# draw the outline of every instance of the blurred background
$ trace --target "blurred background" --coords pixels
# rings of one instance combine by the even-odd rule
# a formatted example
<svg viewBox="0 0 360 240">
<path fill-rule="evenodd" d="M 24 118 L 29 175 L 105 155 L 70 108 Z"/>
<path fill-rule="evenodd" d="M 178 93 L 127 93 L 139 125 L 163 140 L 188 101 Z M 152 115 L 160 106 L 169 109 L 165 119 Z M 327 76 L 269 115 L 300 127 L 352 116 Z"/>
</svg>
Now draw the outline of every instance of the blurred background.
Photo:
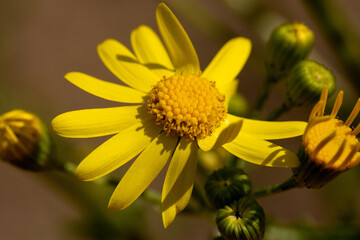
<svg viewBox="0 0 360 240">
<path fill-rule="evenodd" d="M 65 80 L 64 75 L 71 71 L 80 71 L 107 81 L 120 82 L 104 67 L 97 54 L 96 45 L 108 38 L 117 39 L 130 48 L 130 32 L 143 23 L 157 30 L 154 12 L 159 1 L 151 0 L 120 1 L 72 0 L 14 0 L 0 2 L 0 113 L 19 108 L 38 114 L 48 126 L 55 116 L 66 111 L 88 108 L 116 106 L 116 104 L 93 96 L 81 90 Z M 80 200 L 73 200 L 70 196 L 76 195 L 78 199 L 91 197 L 91 207 L 110 219 L 119 218 L 118 222 L 124 229 L 124 236 L 115 239 L 210 239 L 217 234 L 212 223 L 207 219 L 181 213 L 167 230 L 163 229 L 160 213 L 151 205 L 139 198 L 130 209 L 115 213 L 106 211 L 111 189 L 98 193 L 98 188 L 92 183 L 78 183 L 81 187 L 89 188 L 90 196 L 72 189 L 73 181 L 56 173 L 42 174 L 25 172 L 0 161 L 0 239 L 54 239 L 94 239 L 81 232 L 81 228 L 90 226 L 111 233 L 111 229 L 102 229 L 95 221 L 84 223 L 85 208 Z M 235 36 L 243 36 L 251 39 L 253 43 L 252 55 L 239 76 L 240 82 L 238 91 L 245 96 L 251 107 L 263 81 L 265 72 L 262 58 L 266 40 L 275 26 L 288 21 L 301 21 L 314 31 L 316 38 L 315 48 L 309 58 L 324 65 L 333 72 L 337 79 L 337 87 L 345 92 L 345 104 L 340 113 L 346 116 L 360 95 L 357 87 L 356 66 L 349 67 L 349 63 L 343 60 L 331 39 L 308 6 L 307 1 L 263 0 L 171 0 L 166 2 L 180 20 L 195 46 L 203 69 L 226 41 Z M 294 190 L 258 200 L 265 210 L 268 220 L 276 222 L 277 227 L 271 228 L 271 232 L 282 231 L 286 223 L 295 227 L 311 225 L 320 229 L 339 223 L 360 222 L 360 169 L 358 167 L 339 176 L 336 180 L 319 190 Z M 344 19 L 336 19 L 345 32 L 350 32 L 351 43 L 359 47 L 360 2 L 355 0 L 331 0 Z M 104 138 L 75 140 L 54 136 L 59 156 L 78 162 L 102 142 Z M 256 188 L 283 181 L 290 176 L 291 170 L 260 167 L 247 164 L 246 168 Z M 265 108 L 265 114 L 282 103 L 285 97 L 284 83 L 276 85 Z M 281 120 L 306 120 L 311 109 L 299 107 L 282 116 Z M 296 152 L 300 138 L 279 142 Z M 162 173 L 151 186 L 160 190 L 164 177 Z M 288 230 L 281 233 L 289 239 L 297 239 L 295 232 Z M 70 154 L 68 149 L 77 150 Z"/>
</svg>

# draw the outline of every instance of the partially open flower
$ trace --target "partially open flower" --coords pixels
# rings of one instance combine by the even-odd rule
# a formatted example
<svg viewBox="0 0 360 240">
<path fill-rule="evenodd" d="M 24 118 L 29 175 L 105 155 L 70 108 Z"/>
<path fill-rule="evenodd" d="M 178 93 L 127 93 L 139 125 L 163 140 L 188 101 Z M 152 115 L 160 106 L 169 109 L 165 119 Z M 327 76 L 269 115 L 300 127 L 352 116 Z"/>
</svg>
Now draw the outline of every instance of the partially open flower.
<svg viewBox="0 0 360 240">
<path fill-rule="evenodd" d="M 44 170 L 50 166 L 50 162 L 48 161 L 51 150 L 51 141 L 47 131 L 40 119 L 33 114 L 22 110 L 14 110 L 1 115 L 0 116 L 0 159 L 11 164 L 23 169 L 35 171 Z"/>
<path fill-rule="evenodd" d="M 336 116 L 343 100 L 343 91 L 339 92 L 330 115 L 324 115 L 324 112 L 327 99 L 327 87 L 324 87 L 320 101 L 314 107 L 310 115 L 309 123 L 302 138 L 302 146 L 298 154 L 302 165 L 294 169 L 294 177 L 301 186 L 305 186 L 309 188 L 320 188 L 341 173 L 359 164 L 360 160 L 360 145 L 359 141 L 356 137 L 360 130 L 360 124 L 354 130 L 350 127 L 360 110 L 360 98 L 357 102 L 351 113 L 345 122 L 336 118 Z"/>
</svg>

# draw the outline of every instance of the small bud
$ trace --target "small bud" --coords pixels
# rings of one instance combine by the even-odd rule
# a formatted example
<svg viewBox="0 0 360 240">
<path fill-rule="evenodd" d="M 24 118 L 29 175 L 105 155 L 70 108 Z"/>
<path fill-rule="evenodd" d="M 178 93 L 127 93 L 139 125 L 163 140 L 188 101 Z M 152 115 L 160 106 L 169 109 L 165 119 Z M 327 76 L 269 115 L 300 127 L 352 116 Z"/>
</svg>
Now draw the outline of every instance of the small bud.
<svg viewBox="0 0 360 240">
<path fill-rule="evenodd" d="M 26 170 L 37 171 L 47 169 L 50 165 L 49 159 L 50 155 L 52 142 L 47 130 L 39 118 L 28 112 L 21 110 L 14 110 L 1 115 L 0 116 L 0 159 L 11 164 Z"/>
<path fill-rule="evenodd" d="M 265 53 L 265 63 L 267 71 L 271 79 L 275 82 L 286 76 L 293 66 L 298 62 L 306 58 L 312 50 L 315 40 L 313 32 L 309 29 L 304 24 L 297 22 L 292 23 L 287 23 L 279 26 L 273 30 L 266 46 Z"/>
<path fill-rule="evenodd" d="M 210 175 L 205 184 L 205 189 L 207 196 L 209 200 L 215 208 L 220 208 L 230 203 L 243 197 L 248 196 L 251 192 L 252 188 L 250 179 L 246 173 L 242 169 L 236 168 L 224 167 Z"/>
<path fill-rule="evenodd" d="M 360 143 L 356 136 L 360 133 L 360 123 L 354 130 L 350 127 L 360 110 L 360 98 L 357 102 L 353 110 L 345 122 L 335 117 L 336 116 L 343 100 L 343 91 L 339 92 L 330 115 L 324 115 L 324 112 L 327 99 L 327 87 L 325 86 L 321 95 L 321 99 L 314 107 L 310 115 L 309 122 L 302 138 L 302 145 L 299 150 L 298 155 L 301 163 L 299 167 L 293 169 L 293 177 L 300 186 L 310 188 L 320 188 L 332 180 L 341 173 L 354 167 L 360 163 Z"/>
<path fill-rule="evenodd" d="M 223 237 L 227 240 L 262 240 L 264 236 L 265 228 L 265 215 L 263 209 L 253 198 L 246 197 L 231 203 L 233 204 L 228 205 L 223 208 L 218 210 L 216 218 L 216 223 L 219 231 Z"/>
<path fill-rule="evenodd" d="M 245 97 L 242 95 L 238 93 L 235 93 L 230 99 L 228 107 L 228 112 L 231 114 L 238 116 L 243 116 L 246 114 L 248 107 L 247 101 Z"/>
<path fill-rule="evenodd" d="M 292 103 L 298 105 L 312 105 L 317 102 L 325 85 L 327 86 L 330 97 L 336 90 L 335 78 L 332 73 L 323 66 L 313 61 L 308 60 L 304 60 L 296 64 L 290 72 L 287 81 L 287 90 L 288 100 Z"/>
</svg>

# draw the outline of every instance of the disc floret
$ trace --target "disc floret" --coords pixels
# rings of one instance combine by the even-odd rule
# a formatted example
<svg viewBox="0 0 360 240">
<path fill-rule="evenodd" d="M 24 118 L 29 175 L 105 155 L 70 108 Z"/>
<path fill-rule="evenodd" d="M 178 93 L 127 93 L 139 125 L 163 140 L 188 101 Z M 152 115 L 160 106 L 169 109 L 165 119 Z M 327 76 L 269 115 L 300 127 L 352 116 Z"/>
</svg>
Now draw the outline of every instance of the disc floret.
<svg viewBox="0 0 360 240">
<path fill-rule="evenodd" d="M 199 75 L 191 74 L 176 74 L 169 77 L 163 77 L 153 88 L 149 93 L 149 98 L 147 106 L 150 114 L 156 116 L 156 123 L 163 126 L 163 130 L 169 134 L 183 136 L 188 136 L 193 139 L 197 138 L 200 139 L 210 135 L 221 123 L 226 117 L 227 110 L 225 106 L 225 96 L 218 91 L 214 83 Z"/>
</svg>

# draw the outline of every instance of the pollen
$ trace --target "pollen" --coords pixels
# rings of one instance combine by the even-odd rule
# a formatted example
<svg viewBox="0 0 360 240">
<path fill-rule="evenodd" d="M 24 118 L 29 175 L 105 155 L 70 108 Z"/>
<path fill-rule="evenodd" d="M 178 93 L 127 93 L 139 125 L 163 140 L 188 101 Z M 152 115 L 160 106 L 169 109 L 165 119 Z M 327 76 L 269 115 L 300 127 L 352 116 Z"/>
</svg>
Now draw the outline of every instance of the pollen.
<svg viewBox="0 0 360 240">
<path fill-rule="evenodd" d="M 149 93 L 149 97 L 147 106 L 149 113 L 155 116 L 156 120 L 156 124 L 163 126 L 163 130 L 168 134 L 182 136 L 187 136 L 193 139 L 197 138 L 200 139 L 210 135 L 221 123 L 226 117 L 227 110 L 225 104 L 225 96 L 218 91 L 214 83 L 198 75 L 190 74 L 176 74 L 170 77 L 163 77 L 153 88 Z"/>
<path fill-rule="evenodd" d="M 360 143 L 356 136 L 360 131 L 359 125 L 353 130 L 350 126 L 360 111 L 360 98 L 354 108 L 345 122 L 336 118 L 336 115 L 341 105 L 343 97 L 343 93 L 341 90 L 338 94 L 332 111 L 330 115 L 324 115 L 324 111 L 327 97 L 327 91 L 324 90 L 320 101 L 314 108 L 310 116 L 309 123 L 307 128 L 303 136 L 303 144 L 307 153 L 312 160 L 320 164 L 323 164 L 325 168 L 329 168 L 340 171 L 344 171 L 357 165 L 360 161 Z"/>
</svg>

